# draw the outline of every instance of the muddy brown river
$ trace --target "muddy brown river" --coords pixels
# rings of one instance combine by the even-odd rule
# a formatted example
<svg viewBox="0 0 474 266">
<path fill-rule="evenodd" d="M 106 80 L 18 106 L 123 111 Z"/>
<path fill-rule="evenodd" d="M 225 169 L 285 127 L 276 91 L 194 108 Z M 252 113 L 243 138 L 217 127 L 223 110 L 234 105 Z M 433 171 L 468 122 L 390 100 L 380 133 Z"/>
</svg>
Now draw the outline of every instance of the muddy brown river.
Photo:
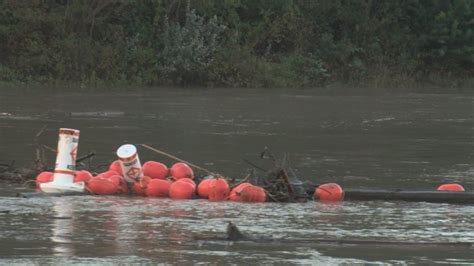
<svg viewBox="0 0 474 266">
<path fill-rule="evenodd" d="M 41 142 L 52 147 L 57 146 L 58 128 L 67 127 L 81 130 L 79 156 L 94 150 L 96 154 L 92 162 L 96 164 L 112 162 L 117 147 L 125 143 L 145 143 L 212 170 L 230 176 L 243 177 L 252 169 L 243 158 L 265 167 L 269 163 L 258 158 L 265 146 L 278 157 L 288 154 L 299 178 L 316 183 L 335 182 L 346 188 L 391 188 L 433 190 L 442 183 L 459 182 L 470 192 L 474 190 L 474 96 L 465 94 L 412 94 L 356 95 L 321 93 L 309 90 L 191 89 L 156 88 L 125 91 L 74 92 L 49 90 L 0 90 L 0 163 L 15 160 L 16 165 L 29 165 L 35 157 L 35 135 L 43 126 L 48 125 L 40 138 Z M 340 204 L 327 204 L 315 202 L 292 204 L 247 204 L 231 202 L 210 202 L 203 200 L 178 201 L 137 197 L 89 196 L 26 199 L 15 197 L 16 192 L 33 191 L 18 184 L 0 184 L 0 264 L 98 264 L 161 263 L 184 264 L 311 264 L 322 265 L 345 264 L 474 264 L 474 247 L 435 245 L 441 242 L 474 242 L 474 206 L 415 202 L 347 201 Z M 263 242 L 253 241 L 230 242 L 221 240 L 228 221 L 232 221 L 248 236 L 272 240 Z M 426 244 L 414 245 L 353 244 L 323 243 L 317 239 L 394 241 Z M 171 165 L 173 161 L 139 147 L 141 161 L 156 160 Z M 49 154 L 50 164 L 54 165 L 54 154 Z"/>
</svg>

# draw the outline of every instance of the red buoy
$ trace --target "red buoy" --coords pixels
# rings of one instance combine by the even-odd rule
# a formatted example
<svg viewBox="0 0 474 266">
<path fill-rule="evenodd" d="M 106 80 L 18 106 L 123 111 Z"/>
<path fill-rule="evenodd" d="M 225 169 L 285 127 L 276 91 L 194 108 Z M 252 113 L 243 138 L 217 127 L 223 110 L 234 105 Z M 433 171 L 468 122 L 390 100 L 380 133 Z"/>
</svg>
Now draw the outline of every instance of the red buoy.
<svg viewBox="0 0 474 266">
<path fill-rule="evenodd" d="M 139 178 L 139 181 L 134 183 L 132 187 L 133 194 L 134 193 L 138 195 L 145 196 L 146 196 L 146 189 L 148 184 L 151 180 L 152 179 L 146 176 L 143 176 Z"/>
<path fill-rule="evenodd" d="M 165 164 L 159 162 L 153 161 L 148 161 L 144 163 L 142 167 L 143 173 L 146 176 L 148 176 L 153 179 L 166 179 L 166 178 L 169 174 L 169 170 Z"/>
<path fill-rule="evenodd" d="M 146 195 L 149 197 L 169 197 L 170 185 L 171 187 L 172 182 L 168 180 L 164 179 L 151 179 L 148 184 L 146 190 Z"/>
<path fill-rule="evenodd" d="M 437 190 L 440 191 L 446 191 L 461 192 L 465 191 L 464 187 L 462 185 L 454 183 L 450 183 L 452 184 L 444 184 L 438 187 Z"/>
<path fill-rule="evenodd" d="M 215 178 L 210 181 L 209 186 L 209 192 L 208 199 L 211 201 L 222 201 L 227 199 L 229 195 L 230 191 L 229 186 L 225 179 L 221 178 Z"/>
<path fill-rule="evenodd" d="M 112 162 L 109 167 L 109 170 L 118 173 L 118 174 L 123 176 L 122 168 L 121 167 L 120 160 L 116 160 Z"/>
<path fill-rule="evenodd" d="M 97 176 L 92 178 L 91 178 L 87 185 L 88 190 L 92 192 L 93 193 L 101 195 L 108 195 L 117 193 L 119 190 L 119 186 L 113 182 L 101 176 Z"/>
<path fill-rule="evenodd" d="M 198 184 L 197 191 L 198 194 L 201 198 L 208 199 L 209 193 L 209 186 L 212 179 L 204 179 Z"/>
<path fill-rule="evenodd" d="M 54 173 L 53 172 L 49 172 L 46 171 L 42 172 L 37 176 L 35 180 L 36 186 L 38 189 L 40 185 L 42 183 L 46 183 L 51 182 L 53 181 L 53 177 Z"/>
<path fill-rule="evenodd" d="M 342 201 L 344 197 L 344 192 L 341 186 L 335 183 L 326 183 L 328 184 L 323 184 L 319 186 L 315 189 L 314 195 L 314 199 L 318 199 L 321 201 Z"/>
<path fill-rule="evenodd" d="M 187 178 L 193 179 L 194 178 L 194 174 L 192 169 L 189 165 L 180 162 L 173 165 L 170 170 L 170 174 L 176 179 Z"/>
<path fill-rule="evenodd" d="M 169 194 L 170 198 L 175 199 L 191 199 L 194 193 L 195 189 L 195 188 L 191 183 L 183 181 L 177 181 L 172 183 L 170 187 Z"/>
<path fill-rule="evenodd" d="M 192 179 L 188 178 L 182 178 L 177 181 L 182 182 L 186 182 L 191 184 L 196 190 L 196 184 Z M 176 180 L 175 182 L 177 182 Z"/>
<path fill-rule="evenodd" d="M 233 188 L 230 193 L 229 200 L 234 201 L 240 201 L 240 194 L 243 189 L 249 186 L 251 186 L 253 185 L 247 182 L 244 182 Z"/>
<path fill-rule="evenodd" d="M 98 174 L 98 176 L 103 176 L 101 177 L 107 178 L 114 175 L 120 175 L 120 176 L 122 175 L 117 172 L 112 170 L 107 170 L 109 171 L 103 172 Z"/>
<path fill-rule="evenodd" d="M 118 192 L 123 193 L 128 193 L 128 187 L 127 183 L 126 183 L 124 178 L 120 175 L 112 175 L 107 178 L 109 181 L 117 185 L 118 187 Z"/>
<path fill-rule="evenodd" d="M 258 202 L 262 203 L 266 201 L 266 194 L 263 188 L 262 188 L 258 186 L 250 185 L 251 186 L 246 186 L 241 190 L 240 195 L 240 201 L 245 202 Z"/>
<path fill-rule="evenodd" d="M 82 171 L 76 171 L 75 173 L 74 182 L 83 182 L 88 183 L 91 178 L 93 177 L 91 173 L 90 172 L 85 170 L 80 170 Z"/>
</svg>

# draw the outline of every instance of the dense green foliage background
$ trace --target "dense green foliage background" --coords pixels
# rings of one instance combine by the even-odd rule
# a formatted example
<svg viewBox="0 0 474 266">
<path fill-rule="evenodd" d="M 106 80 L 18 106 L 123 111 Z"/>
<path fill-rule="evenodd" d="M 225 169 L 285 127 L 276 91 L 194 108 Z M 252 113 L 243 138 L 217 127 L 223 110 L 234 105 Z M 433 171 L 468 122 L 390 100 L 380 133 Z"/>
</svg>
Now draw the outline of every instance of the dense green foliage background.
<svg viewBox="0 0 474 266">
<path fill-rule="evenodd" d="M 71 83 L 95 85 L 111 85 L 115 84 L 270 87 L 317 87 L 332 84 L 394 87 L 421 84 L 440 84 L 456 86 L 474 76 L 474 0 L 218 0 L 145 0 L 141 1 L 77 0 L 48 1 L 32 0 L 2 0 L 0 4 L 0 80 L 4 82 Z"/>
</svg>

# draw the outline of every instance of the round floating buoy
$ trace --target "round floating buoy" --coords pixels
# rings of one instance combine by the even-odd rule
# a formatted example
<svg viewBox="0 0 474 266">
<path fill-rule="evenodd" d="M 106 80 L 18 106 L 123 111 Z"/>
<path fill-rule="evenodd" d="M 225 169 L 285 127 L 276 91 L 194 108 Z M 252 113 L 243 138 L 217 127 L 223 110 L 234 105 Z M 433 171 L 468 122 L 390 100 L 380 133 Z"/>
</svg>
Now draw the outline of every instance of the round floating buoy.
<svg viewBox="0 0 474 266">
<path fill-rule="evenodd" d="M 314 195 L 314 199 L 318 199 L 321 201 L 342 201 L 344 197 L 344 192 L 341 186 L 335 183 L 326 183 L 328 184 L 323 184 L 319 186 L 315 189 Z"/>
<path fill-rule="evenodd" d="M 112 162 L 109 167 L 109 171 L 113 171 L 117 173 L 118 174 L 123 176 L 122 170 L 120 162 L 120 160 L 116 160 Z"/>
<path fill-rule="evenodd" d="M 450 183 L 452 184 L 444 184 L 438 187 L 437 190 L 440 191 L 446 191 L 461 192 L 465 191 L 464 187 L 462 185 L 454 183 Z"/>
<path fill-rule="evenodd" d="M 88 190 L 96 194 L 103 195 L 108 195 L 117 193 L 119 190 L 119 186 L 113 182 L 108 179 L 101 176 L 97 176 L 93 178 L 88 182 L 87 186 Z"/>
<path fill-rule="evenodd" d="M 56 160 L 52 182 L 42 183 L 40 185 L 40 189 L 44 192 L 48 193 L 67 192 L 85 192 L 85 184 L 82 182 L 74 183 L 75 171 L 79 140 L 80 131 L 75 129 L 65 128 L 59 128 L 59 138 L 56 155 Z"/>
<path fill-rule="evenodd" d="M 149 197 L 169 197 L 170 185 L 171 187 L 172 182 L 168 180 L 164 179 L 151 179 L 148 184 L 146 190 L 146 195 Z"/>
<path fill-rule="evenodd" d="M 142 167 L 143 173 L 143 175 L 148 176 L 153 179 L 166 179 L 169 173 L 169 170 L 165 164 L 159 162 L 153 161 L 146 161 Z"/>
<path fill-rule="evenodd" d="M 253 185 L 247 182 L 244 182 L 233 188 L 230 193 L 229 200 L 234 201 L 240 201 L 241 196 L 240 195 L 241 191 L 245 188 L 249 186 L 251 186 Z"/>
<path fill-rule="evenodd" d="M 139 181 L 134 183 L 132 187 L 132 190 L 135 194 L 143 196 L 146 196 L 146 189 L 148 185 L 148 184 L 151 180 L 152 179 L 147 176 L 141 176 L 139 179 Z"/>
<path fill-rule="evenodd" d="M 192 179 L 194 178 L 194 174 L 192 169 L 189 165 L 180 162 L 173 165 L 170 170 L 170 174 L 177 180 L 183 178 L 188 178 Z"/>
<path fill-rule="evenodd" d="M 186 182 L 191 184 L 192 186 L 193 184 L 194 189 L 196 189 L 196 185 L 194 181 L 192 179 L 188 178 L 184 178 L 177 180 L 180 182 Z M 177 182 L 176 180 L 175 182 Z"/>
<path fill-rule="evenodd" d="M 74 183 L 79 182 L 83 182 L 88 183 L 93 176 L 90 172 L 85 170 L 80 170 L 82 171 L 77 171 L 75 172 Z"/>
<path fill-rule="evenodd" d="M 118 192 L 123 193 L 128 193 L 128 186 L 125 181 L 123 177 L 120 175 L 112 175 L 107 178 L 109 181 L 117 185 L 118 189 L 117 193 Z"/>
<path fill-rule="evenodd" d="M 201 198 L 208 199 L 209 193 L 209 186 L 212 179 L 204 179 L 198 184 L 197 191 L 198 194 Z"/>
<path fill-rule="evenodd" d="M 191 199 L 194 193 L 195 189 L 195 188 L 191 183 L 183 181 L 176 181 L 171 184 L 169 192 L 169 196 L 173 199 Z"/>
<path fill-rule="evenodd" d="M 215 178 L 210 181 L 209 186 L 209 192 L 208 199 L 211 201 L 221 201 L 226 200 L 229 195 L 230 191 L 229 186 L 226 180 L 222 178 Z"/>
<path fill-rule="evenodd" d="M 266 194 L 263 188 L 262 188 L 258 186 L 250 185 L 251 186 L 246 186 L 241 190 L 240 195 L 240 201 L 245 202 L 257 202 L 262 203 L 266 201 Z"/>
<path fill-rule="evenodd" d="M 36 186 L 38 189 L 40 185 L 42 183 L 46 183 L 51 182 L 53 181 L 53 177 L 54 173 L 53 172 L 49 172 L 46 171 L 42 172 L 37 176 L 35 180 Z"/>
<path fill-rule="evenodd" d="M 101 176 L 105 178 L 109 178 L 111 176 L 115 175 L 119 175 L 121 176 L 118 172 L 111 170 L 104 172 L 98 174 L 98 176 Z"/>
</svg>

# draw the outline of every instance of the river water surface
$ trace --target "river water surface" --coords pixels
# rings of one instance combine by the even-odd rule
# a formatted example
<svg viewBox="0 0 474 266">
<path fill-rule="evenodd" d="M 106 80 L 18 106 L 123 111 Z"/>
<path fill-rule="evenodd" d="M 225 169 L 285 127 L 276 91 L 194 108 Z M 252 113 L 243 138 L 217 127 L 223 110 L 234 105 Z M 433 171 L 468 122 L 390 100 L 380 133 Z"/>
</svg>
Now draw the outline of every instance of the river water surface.
<svg viewBox="0 0 474 266">
<path fill-rule="evenodd" d="M 300 178 L 316 183 L 336 182 L 347 188 L 393 188 L 431 190 L 445 182 L 458 182 L 471 192 L 474 187 L 474 143 L 473 96 L 444 94 L 364 95 L 321 95 L 308 90 L 182 89 L 157 89 L 129 92 L 89 92 L 81 93 L 47 90 L 8 90 L 0 92 L 0 163 L 15 160 L 17 165 L 28 165 L 34 158 L 36 132 L 46 124 L 46 129 L 40 137 L 41 142 L 52 147 L 56 147 L 58 127 L 69 127 L 81 130 L 79 155 L 96 150 L 92 164 L 108 163 L 114 160 L 114 151 L 123 143 L 145 143 L 217 172 L 236 177 L 244 177 L 251 168 L 243 158 L 265 167 L 269 163 L 258 158 L 260 153 L 266 146 L 278 157 L 288 153 L 292 164 Z M 193 264 L 264 263 L 270 264 L 413 263 L 439 263 L 474 264 L 474 248 L 423 245 L 325 244 L 311 239 L 399 241 L 418 242 L 474 242 L 474 206 L 469 205 L 368 201 L 325 204 L 314 202 L 299 204 L 268 204 L 212 203 L 202 200 L 180 201 L 134 197 L 93 196 L 25 199 L 15 197 L 16 192 L 29 190 L 18 185 L 3 184 L 0 190 L 0 264 L 87 263 L 159 263 Z M 244 233 L 255 237 L 276 240 L 261 242 L 235 242 L 221 241 L 228 221 L 235 222 Z M 156 160 L 171 165 L 171 161 L 140 147 L 141 161 Z M 54 154 L 50 154 L 50 164 L 54 162 Z"/>
</svg>

